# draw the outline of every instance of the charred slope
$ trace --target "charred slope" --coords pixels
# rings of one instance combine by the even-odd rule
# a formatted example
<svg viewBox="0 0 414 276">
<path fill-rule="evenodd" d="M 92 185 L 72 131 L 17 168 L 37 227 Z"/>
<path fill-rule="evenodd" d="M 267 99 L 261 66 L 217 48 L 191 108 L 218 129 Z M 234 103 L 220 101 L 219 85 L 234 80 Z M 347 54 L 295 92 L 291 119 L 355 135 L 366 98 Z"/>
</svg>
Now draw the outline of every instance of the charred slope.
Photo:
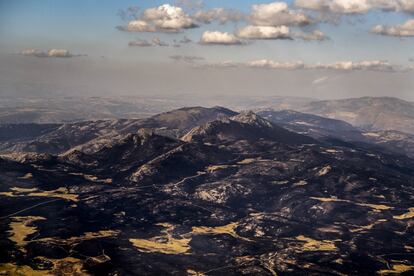
<svg viewBox="0 0 414 276">
<path fill-rule="evenodd" d="M 86 153 L 78 151 L 72 151 L 60 157 L 61 162 L 66 162 L 86 172 L 92 172 L 103 177 L 125 176 L 134 169 L 150 161 L 160 155 L 177 147 L 183 143 L 178 140 L 155 134 L 150 131 L 142 129 L 135 134 L 127 134 L 116 140 L 94 153 Z"/>
<path fill-rule="evenodd" d="M 277 141 L 282 143 L 289 144 L 318 143 L 315 140 L 309 137 L 294 133 L 283 128 L 275 125 L 257 115 L 252 112 L 245 112 L 233 117 L 222 120 L 214 121 L 195 128 L 181 138 L 185 141 L 200 142 L 216 144 L 218 143 L 227 141 L 246 140 L 252 141 L 262 139 L 273 141 Z"/>
<path fill-rule="evenodd" d="M 93 152 L 98 150 L 115 138 L 122 139 L 121 135 L 131 133 L 135 133 L 141 128 L 150 128 L 161 134 L 173 137 L 178 137 L 182 135 L 192 128 L 200 124 L 226 117 L 235 115 L 236 113 L 230 110 L 220 107 L 207 108 L 199 107 L 193 107 L 179 109 L 153 116 L 147 119 L 135 119 L 104 120 L 90 121 L 59 125 L 47 133 L 39 132 L 11 144 L 6 136 L 0 147 L 3 152 L 33 152 L 57 154 L 65 152 L 75 147 L 77 151 Z M 39 125 L 33 124 L 38 128 L 44 128 Z"/>
<path fill-rule="evenodd" d="M 304 139 L 294 143 L 274 137 L 274 130 L 279 128 L 256 115 L 247 113 L 214 124 L 234 124 L 243 127 L 225 128 L 199 134 L 200 139 L 181 141 L 145 132 L 126 136 L 109 144 L 94 154 L 85 155 L 74 152 L 66 156 L 35 155 L 28 157 L 21 163 L 0 160 L 0 177 L 0 271 L 22 271 L 27 274 L 41 273 L 59 275 L 64 271 L 69 274 L 86 273 L 105 275 L 184 275 L 200 273 L 211 275 L 367 275 L 405 272 L 409 275 L 414 269 L 414 234 L 413 230 L 414 162 L 408 158 L 361 149 L 309 143 L 306 136 L 288 136 Z M 244 127 L 256 134 L 247 134 Z M 95 159 L 99 166 L 92 164 Z"/>
</svg>

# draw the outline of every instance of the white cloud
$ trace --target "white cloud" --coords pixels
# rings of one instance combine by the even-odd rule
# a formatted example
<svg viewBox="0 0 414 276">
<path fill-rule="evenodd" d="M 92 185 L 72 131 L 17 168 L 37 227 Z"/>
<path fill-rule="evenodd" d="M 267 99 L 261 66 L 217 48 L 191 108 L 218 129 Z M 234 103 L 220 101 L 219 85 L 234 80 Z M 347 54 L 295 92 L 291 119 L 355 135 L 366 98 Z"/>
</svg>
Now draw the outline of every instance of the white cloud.
<svg viewBox="0 0 414 276">
<path fill-rule="evenodd" d="M 179 32 L 184 29 L 186 29 L 198 27 L 191 16 L 184 12 L 182 8 L 176 6 L 172 6 L 168 4 L 165 4 L 158 7 L 146 9 L 138 18 L 131 21 L 125 26 L 116 27 L 121 31 L 140 32 Z"/>
<path fill-rule="evenodd" d="M 323 32 L 319 30 L 315 30 L 311 32 L 302 32 L 294 33 L 296 32 L 291 32 L 289 27 L 285 26 L 280 26 L 276 27 L 270 26 L 254 26 L 251 25 L 238 29 L 235 33 L 237 37 L 245 39 L 301 39 L 306 41 L 310 41 L 314 40 L 321 41 L 329 39 Z"/>
<path fill-rule="evenodd" d="M 304 69 L 305 65 L 302 61 L 284 62 L 272 61 L 274 60 L 261 59 L 263 60 L 257 60 L 249 62 L 245 65 L 248 67 L 258 68 L 271 69 L 284 69 L 291 70 Z"/>
<path fill-rule="evenodd" d="M 134 41 L 129 42 L 128 46 L 129 45 L 130 46 L 145 47 L 149 47 L 153 45 L 151 43 L 147 41 L 142 39 L 139 39 Z"/>
<path fill-rule="evenodd" d="M 307 25 L 311 23 L 311 19 L 305 14 L 300 12 L 289 10 L 288 5 L 283 2 L 272 2 L 274 3 L 253 5 L 250 17 L 250 21 L 253 25 L 262 26 L 271 26 L 294 25 Z"/>
<path fill-rule="evenodd" d="M 387 72 L 406 71 L 411 69 L 400 66 L 394 65 L 386 61 L 375 60 L 359 61 L 341 61 L 333 63 L 327 63 L 307 64 L 302 61 L 293 61 L 283 62 L 266 59 L 262 59 L 260 60 L 255 60 L 248 62 L 240 63 L 229 61 L 224 62 L 219 62 L 200 64 L 203 67 L 241 67 L 265 69 L 280 70 L 324 70 L 347 71 L 376 71 Z"/>
<path fill-rule="evenodd" d="M 40 50 L 32 48 L 28 48 L 30 49 L 25 49 L 20 52 L 21 55 L 30 56 L 43 57 L 47 57 L 47 53 L 44 52 Z"/>
<path fill-rule="evenodd" d="M 363 13 L 368 12 L 371 8 L 370 3 L 369 5 L 369 0 L 295 0 L 295 4 L 297 7 L 315 10 L 326 11 L 337 13 Z"/>
<path fill-rule="evenodd" d="M 124 31 L 137 32 L 155 32 L 156 30 L 156 28 L 145 21 L 141 20 L 132 20 L 134 21 L 130 21 L 127 26 L 121 26 L 117 28 Z"/>
<path fill-rule="evenodd" d="M 355 70 L 379 71 L 396 71 L 397 67 L 386 61 L 376 60 L 370 61 L 360 61 L 356 62 L 352 61 L 340 61 L 335 63 L 329 64 L 321 64 L 321 63 L 314 65 L 310 65 L 306 67 L 309 69 L 323 69 L 342 70 L 346 71 Z"/>
<path fill-rule="evenodd" d="M 50 49 L 47 54 L 50 57 L 70 57 L 72 56 L 68 50 L 66 49 Z"/>
<path fill-rule="evenodd" d="M 414 19 L 412 19 L 400 25 L 388 27 L 383 25 L 379 25 L 375 26 L 372 30 L 372 32 L 377 34 L 390 36 L 403 37 L 407 37 L 414 36 Z"/>
<path fill-rule="evenodd" d="M 202 35 L 200 41 L 201 44 L 212 45 L 239 45 L 243 43 L 234 35 L 230 33 L 225 32 L 213 31 L 205 31 Z"/>
<path fill-rule="evenodd" d="M 170 44 L 161 40 L 157 37 L 156 37 L 152 39 L 150 43 L 149 41 L 143 39 L 139 39 L 129 42 L 128 46 L 144 47 L 157 46 L 166 47 L 170 46 Z M 176 45 L 174 43 L 172 46 L 176 47 Z"/>
<path fill-rule="evenodd" d="M 359 14 L 366 13 L 373 10 L 393 11 L 398 12 L 414 12 L 414 1 L 410 0 L 296 0 L 294 5 L 300 8 L 329 12 L 347 14 Z"/>
<path fill-rule="evenodd" d="M 156 8 L 151 8 L 144 11 L 143 15 L 143 19 L 148 22 L 154 24 L 157 29 L 162 30 L 178 31 L 184 29 L 193 28 L 197 26 L 189 15 L 184 12 L 182 8 L 174 6 L 168 4 L 164 4 Z"/>
<path fill-rule="evenodd" d="M 203 23 L 208 24 L 214 21 L 218 21 L 222 24 L 224 24 L 228 22 L 236 22 L 241 21 L 246 19 L 246 15 L 240 11 L 228 9 L 220 8 L 216 8 L 206 11 L 199 11 L 195 13 L 194 18 L 198 21 Z"/>
<path fill-rule="evenodd" d="M 371 6 L 375 9 L 380 9 L 385 11 L 406 12 L 414 12 L 414 1 L 410 0 L 370 0 Z"/>
<path fill-rule="evenodd" d="M 291 39 L 291 36 L 289 27 L 285 26 L 276 26 L 278 27 L 270 26 L 256 26 L 248 25 L 248 26 L 241 28 L 236 31 L 236 35 L 241 38 L 248 39 Z"/>
<path fill-rule="evenodd" d="M 51 49 L 46 52 L 44 51 L 32 48 L 27 49 L 23 50 L 19 53 L 22 55 L 28 56 L 43 57 L 53 57 L 64 58 L 73 57 L 76 55 L 72 55 L 67 49 Z"/>
</svg>

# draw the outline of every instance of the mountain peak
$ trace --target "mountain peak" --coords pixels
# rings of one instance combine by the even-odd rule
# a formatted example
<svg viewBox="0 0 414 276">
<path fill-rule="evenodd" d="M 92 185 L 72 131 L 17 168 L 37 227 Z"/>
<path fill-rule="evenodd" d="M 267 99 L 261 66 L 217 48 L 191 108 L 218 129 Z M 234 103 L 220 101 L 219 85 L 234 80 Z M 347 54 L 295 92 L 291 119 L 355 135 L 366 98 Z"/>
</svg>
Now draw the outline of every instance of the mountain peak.
<svg viewBox="0 0 414 276">
<path fill-rule="evenodd" d="M 291 132 L 279 126 L 275 125 L 251 111 L 245 111 L 235 116 L 207 123 L 203 125 L 194 128 L 180 139 L 187 142 L 194 141 L 201 141 L 205 143 L 215 144 L 228 141 L 245 140 L 253 141 L 263 139 L 271 141 L 276 141 L 281 143 L 292 144 L 315 143 L 315 142 L 312 138 Z"/>
<path fill-rule="evenodd" d="M 242 111 L 241 113 L 231 118 L 231 120 L 242 123 L 262 127 L 266 127 L 270 128 L 273 126 L 272 123 L 261 117 L 252 111 Z"/>
</svg>

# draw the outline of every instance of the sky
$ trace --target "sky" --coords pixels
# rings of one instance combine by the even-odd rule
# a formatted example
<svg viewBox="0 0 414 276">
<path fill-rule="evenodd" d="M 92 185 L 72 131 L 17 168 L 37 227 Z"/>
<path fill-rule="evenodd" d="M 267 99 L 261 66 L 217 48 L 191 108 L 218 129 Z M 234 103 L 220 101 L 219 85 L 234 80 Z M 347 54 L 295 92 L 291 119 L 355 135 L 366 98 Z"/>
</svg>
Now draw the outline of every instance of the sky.
<svg viewBox="0 0 414 276">
<path fill-rule="evenodd" d="M 341 98 L 367 96 L 393 96 L 414 101 L 414 0 L 317 0 L 265 1 L 253 0 L 233 1 L 203 0 L 151 1 L 77 0 L 67 1 L 45 0 L 0 0 L 0 95 L 15 96 L 66 95 L 171 95 L 187 93 L 197 95 L 275 95 L 326 98 Z"/>
</svg>

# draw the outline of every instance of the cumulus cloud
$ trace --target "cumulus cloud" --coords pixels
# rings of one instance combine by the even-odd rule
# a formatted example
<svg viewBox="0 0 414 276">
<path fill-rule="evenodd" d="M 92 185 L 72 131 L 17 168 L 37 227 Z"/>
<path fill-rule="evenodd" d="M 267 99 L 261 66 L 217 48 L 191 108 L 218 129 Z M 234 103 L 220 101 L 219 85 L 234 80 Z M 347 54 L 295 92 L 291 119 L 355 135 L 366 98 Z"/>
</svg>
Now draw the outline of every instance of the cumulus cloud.
<svg viewBox="0 0 414 276">
<path fill-rule="evenodd" d="M 20 52 L 21 55 L 30 56 L 42 57 L 46 57 L 49 55 L 43 51 L 37 49 L 31 48 L 29 49 L 25 49 Z"/>
<path fill-rule="evenodd" d="M 154 27 L 156 26 L 151 25 L 147 22 L 143 20 L 132 20 L 126 25 L 128 26 L 121 26 L 117 27 L 119 30 L 133 32 L 155 32 L 158 30 Z"/>
<path fill-rule="evenodd" d="M 30 49 L 25 49 L 20 52 L 20 54 L 26 56 L 45 57 L 50 57 L 67 58 L 76 56 L 80 56 L 78 55 L 74 55 L 69 52 L 69 50 L 65 49 L 51 49 L 46 52 L 44 51 L 32 48 L 28 48 Z"/>
<path fill-rule="evenodd" d="M 299 26 L 307 25 L 311 23 L 311 19 L 305 14 L 297 11 L 290 10 L 287 4 L 283 2 L 273 2 L 275 3 L 253 5 L 251 13 L 249 18 L 250 22 L 254 25 L 261 26 L 271 26 L 294 25 L 301 25 Z"/>
<path fill-rule="evenodd" d="M 228 22 L 236 22 L 241 21 L 246 19 L 246 15 L 243 13 L 239 11 L 230 9 L 219 8 L 215 8 L 207 11 L 199 11 L 195 13 L 194 18 L 198 21 L 205 24 L 208 24 L 214 21 L 217 21 L 221 23 L 219 24 L 224 24 Z"/>
<path fill-rule="evenodd" d="M 203 57 L 195 56 L 178 55 L 174 55 L 169 57 L 171 59 L 178 62 L 183 62 L 193 64 L 197 62 L 205 60 Z"/>
<path fill-rule="evenodd" d="M 148 47 L 152 46 L 152 44 L 146 40 L 140 39 L 137 40 L 129 42 L 128 46 L 144 47 Z"/>
<path fill-rule="evenodd" d="M 400 25 L 388 27 L 389 26 L 379 25 L 375 26 L 372 30 L 372 32 L 377 34 L 389 36 L 404 37 L 410 37 L 414 36 L 414 19 L 412 19 Z"/>
<path fill-rule="evenodd" d="M 372 6 L 376 7 L 377 9 L 381 9 L 386 11 L 407 12 L 414 12 L 414 2 L 411 0 L 371 0 Z"/>
<path fill-rule="evenodd" d="M 182 8 L 174 6 L 168 4 L 164 4 L 156 8 L 152 8 L 145 10 L 143 14 L 143 18 L 148 22 L 154 23 L 155 27 L 161 30 L 168 30 L 177 31 L 177 30 L 193 28 L 197 26 L 189 15 L 184 12 Z"/>
<path fill-rule="evenodd" d="M 202 35 L 200 40 L 200 44 L 211 45 L 239 45 L 243 43 L 233 34 L 227 32 L 211 31 L 205 31 Z"/>
<path fill-rule="evenodd" d="M 50 49 L 47 53 L 48 56 L 51 57 L 70 57 L 74 56 L 68 51 L 70 50 L 64 49 Z"/>
<path fill-rule="evenodd" d="M 295 0 L 295 6 L 301 8 L 320 11 L 347 14 L 359 14 L 366 13 L 373 10 L 393 11 L 398 12 L 414 12 L 414 2 L 411 0 Z"/>
<path fill-rule="evenodd" d="M 311 40 L 321 41 L 329 39 L 323 32 L 319 30 L 315 30 L 310 32 L 291 32 L 289 27 L 285 26 L 279 26 L 275 27 L 271 26 L 254 26 L 251 25 L 238 29 L 235 33 L 237 37 L 245 39 L 288 39 L 292 40 L 295 39 L 299 39 L 307 41 L 313 41 Z"/>
<path fill-rule="evenodd" d="M 118 29 L 123 31 L 138 32 L 179 32 L 185 29 L 193 28 L 198 27 L 193 18 L 185 12 L 181 7 L 174 6 L 167 4 L 165 4 L 160 6 L 144 10 L 142 14 L 138 16 L 138 18 L 129 22 L 126 26 L 117 27 Z"/>
<path fill-rule="evenodd" d="M 302 8 L 314 10 L 334 12 L 335 13 L 350 13 L 348 14 L 357 13 L 363 13 L 368 12 L 371 8 L 370 3 L 369 5 L 369 0 L 296 0 L 295 3 L 296 6 Z"/>
<path fill-rule="evenodd" d="M 248 25 L 248 26 L 238 29 L 236 32 L 237 37 L 247 39 L 292 39 L 289 27 L 285 26 L 276 26 L 278 27 L 270 26 L 258 26 Z"/>
</svg>

